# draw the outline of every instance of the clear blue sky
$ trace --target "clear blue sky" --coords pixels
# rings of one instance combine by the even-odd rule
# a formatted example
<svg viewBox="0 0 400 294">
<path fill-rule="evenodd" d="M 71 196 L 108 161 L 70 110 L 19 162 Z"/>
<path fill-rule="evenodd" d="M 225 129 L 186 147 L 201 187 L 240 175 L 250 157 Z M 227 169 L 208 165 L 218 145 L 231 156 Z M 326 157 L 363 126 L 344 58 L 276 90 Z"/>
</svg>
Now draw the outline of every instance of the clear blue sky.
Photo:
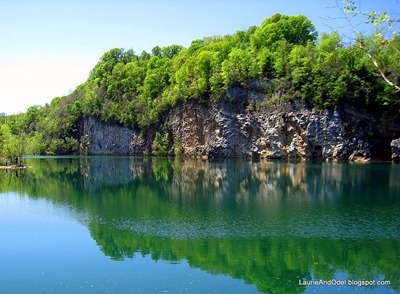
<svg viewBox="0 0 400 294">
<path fill-rule="evenodd" d="M 48 103 L 55 97 L 65 95 L 87 79 L 89 73 L 103 53 L 113 48 L 132 49 L 139 54 L 144 50 L 149 51 L 156 45 L 163 46 L 178 44 L 188 48 L 192 40 L 207 36 L 231 34 L 238 30 L 244 30 L 253 25 L 260 25 L 263 20 L 277 12 L 288 15 L 304 14 L 313 22 L 319 32 L 330 31 L 329 26 L 337 30 L 339 21 L 325 19 L 340 15 L 340 10 L 333 8 L 336 0 L 212 0 L 195 1 L 189 0 L 149 0 L 145 1 L 131 0 L 0 0 L 0 113 L 12 114 L 25 111 L 30 106 Z M 362 9 L 399 12 L 400 8 L 398 0 L 361 1 Z"/>
</svg>

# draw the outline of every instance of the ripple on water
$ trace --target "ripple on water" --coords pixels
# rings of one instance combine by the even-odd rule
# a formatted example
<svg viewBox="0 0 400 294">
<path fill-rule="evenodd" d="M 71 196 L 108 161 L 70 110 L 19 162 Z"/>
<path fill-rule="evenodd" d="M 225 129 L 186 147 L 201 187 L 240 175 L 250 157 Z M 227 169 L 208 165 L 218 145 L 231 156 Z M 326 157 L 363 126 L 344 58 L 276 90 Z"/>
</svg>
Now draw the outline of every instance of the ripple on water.
<svg viewBox="0 0 400 294">
<path fill-rule="evenodd" d="M 217 238 L 243 238 L 277 236 L 294 236 L 304 238 L 317 238 L 348 239 L 360 238 L 379 239 L 384 239 L 391 238 L 400 240 L 400 231 L 399 216 L 394 213 L 389 217 L 382 217 L 382 213 L 366 212 L 360 211 L 349 214 L 334 212 L 328 214 L 318 215 L 308 215 L 280 217 L 269 219 L 262 219 L 249 216 L 235 217 L 228 215 L 222 218 L 214 219 L 201 218 L 188 220 L 184 218 L 172 219 L 167 218 L 161 219 L 144 217 L 137 219 L 130 219 L 115 221 L 113 225 L 118 229 L 130 231 L 140 235 L 147 235 L 175 239 L 194 239 Z"/>
</svg>

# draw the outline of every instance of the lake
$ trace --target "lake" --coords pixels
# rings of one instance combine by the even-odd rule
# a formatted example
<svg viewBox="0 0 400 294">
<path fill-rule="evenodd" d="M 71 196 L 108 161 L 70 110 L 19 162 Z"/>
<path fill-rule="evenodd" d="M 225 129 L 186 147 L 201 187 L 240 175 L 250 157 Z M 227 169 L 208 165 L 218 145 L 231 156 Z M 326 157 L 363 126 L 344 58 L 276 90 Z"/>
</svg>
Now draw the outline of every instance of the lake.
<svg viewBox="0 0 400 294">
<path fill-rule="evenodd" d="M 18 171 L 0 170 L 0 293 L 356 293 L 400 293 L 400 165 L 384 163 L 357 164 L 343 163 L 292 163 L 263 161 L 255 162 L 242 160 L 184 161 L 175 159 L 142 157 L 27 157 L 28 170 Z"/>
</svg>

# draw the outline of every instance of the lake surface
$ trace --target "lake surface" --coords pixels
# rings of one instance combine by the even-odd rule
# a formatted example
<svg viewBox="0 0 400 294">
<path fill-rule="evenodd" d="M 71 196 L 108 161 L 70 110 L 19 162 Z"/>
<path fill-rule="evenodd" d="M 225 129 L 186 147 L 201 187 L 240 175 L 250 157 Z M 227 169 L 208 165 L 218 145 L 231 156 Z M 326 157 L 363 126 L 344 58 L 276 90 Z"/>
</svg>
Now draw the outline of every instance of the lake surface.
<svg viewBox="0 0 400 294">
<path fill-rule="evenodd" d="M 0 293 L 339 293 L 400 293 L 400 164 L 377 164 L 252 162 L 239 160 L 187 161 L 159 158 L 121 157 L 40 157 L 27 159 L 30 169 L 22 171 L 0 171 Z"/>
</svg>

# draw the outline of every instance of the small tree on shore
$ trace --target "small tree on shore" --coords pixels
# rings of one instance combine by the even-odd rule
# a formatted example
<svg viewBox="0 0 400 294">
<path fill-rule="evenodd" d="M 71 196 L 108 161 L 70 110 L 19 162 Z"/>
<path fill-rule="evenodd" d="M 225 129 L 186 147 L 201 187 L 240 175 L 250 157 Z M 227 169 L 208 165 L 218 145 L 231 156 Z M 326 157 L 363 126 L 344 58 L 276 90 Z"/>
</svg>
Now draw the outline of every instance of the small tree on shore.
<svg viewBox="0 0 400 294">
<path fill-rule="evenodd" d="M 13 135 L 10 129 L 7 125 L 3 124 L 0 128 L 0 154 L 3 162 L 6 158 L 8 158 L 8 164 L 17 164 L 21 165 L 22 163 L 20 159 L 24 153 L 24 136 L 17 136 Z M 19 158 L 16 160 L 14 159 Z M 1 163 L 4 164 L 4 162 Z"/>
</svg>

